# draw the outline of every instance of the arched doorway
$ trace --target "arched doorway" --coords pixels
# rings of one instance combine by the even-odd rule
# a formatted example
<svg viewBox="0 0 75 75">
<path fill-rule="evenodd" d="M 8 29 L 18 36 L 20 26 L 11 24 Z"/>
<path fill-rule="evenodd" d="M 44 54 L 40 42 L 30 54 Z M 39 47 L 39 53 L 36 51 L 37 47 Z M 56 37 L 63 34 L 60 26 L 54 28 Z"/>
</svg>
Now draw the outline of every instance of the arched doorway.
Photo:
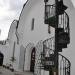
<svg viewBox="0 0 75 75">
<path fill-rule="evenodd" d="M 32 72 L 34 72 L 35 60 L 35 46 L 32 50 L 31 55 L 31 59 L 30 70 Z"/>
<path fill-rule="evenodd" d="M 3 53 L 0 52 L 0 66 L 4 65 L 3 64 L 3 60 L 4 56 Z"/>
</svg>

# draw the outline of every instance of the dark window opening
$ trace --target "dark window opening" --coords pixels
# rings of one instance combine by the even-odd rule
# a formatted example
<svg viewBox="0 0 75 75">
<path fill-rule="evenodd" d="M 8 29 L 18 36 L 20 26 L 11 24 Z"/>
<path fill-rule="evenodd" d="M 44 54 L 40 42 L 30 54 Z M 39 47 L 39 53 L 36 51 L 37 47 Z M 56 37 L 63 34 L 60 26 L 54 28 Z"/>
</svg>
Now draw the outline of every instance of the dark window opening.
<svg viewBox="0 0 75 75">
<path fill-rule="evenodd" d="M 31 30 L 34 30 L 34 19 L 33 17 L 32 22 Z"/>
</svg>

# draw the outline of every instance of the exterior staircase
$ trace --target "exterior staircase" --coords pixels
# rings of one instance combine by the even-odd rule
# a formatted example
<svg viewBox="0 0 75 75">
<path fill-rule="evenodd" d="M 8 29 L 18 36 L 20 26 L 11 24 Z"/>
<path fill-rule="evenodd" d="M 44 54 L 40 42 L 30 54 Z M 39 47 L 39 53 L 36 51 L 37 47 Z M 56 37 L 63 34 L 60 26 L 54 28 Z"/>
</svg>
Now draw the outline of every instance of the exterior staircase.
<svg viewBox="0 0 75 75">
<path fill-rule="evenodd" d="M 43 41 L 43 49 L 42 53 L 41 50 L 39 56 L 38 54 L 39 57 L 36 64 L 35 69 L 34 75 L 45 75 L 45 71 L 49 72 L 50 70 L 51 69 L 52 69 L 52 73 L 54 73 L 56 72 L 56 69 L 54 67 L 54 61 L 55 57 L 54 59 L 55 55 L 54 57 L 55 45 L 55 37 L 51 37 L 53 38 L 45 39 L 47 40 Z M 66 57 L 59 53 L 58 56 L 58 65 L 59 63 L 58 68 L 59 72 L 58 70 L 58 75 L 70 75 L 71 62 L 70 64 L 70 62 Z M 40 46 L 39 45 L 39 47 L 40 47 Z M 38 53 L 38 52 L 37 51 L 37 53 Z M 36 55 L 37 55 L 37 54 L 36 53 Z M 42 74 L 42 72 L 43 72 L 43 73 Z M 53 74 L 53 75 L 54 75 L 55 74 Z"/>
<path fill-rule="evenodd" d="M 48 1 L 50 0 L 44 0 L 45 4 L 45 16 L 44 23 L 56 29 L 57 28 L 57 38 L 58 36 L 57 41 L 58 56 L 58 65 L 57 63 L 58 67 L 58 70 L 55 68 L 55 59 L 56 61 L 55 56 L 55 37 L 50 38 L 45 40 L 44 42 L 43 40 L 43 51 L 40 51 L 38 62 L 35 67 L 36 71 L 35 69 L 34 75 L 46 75 L 44 74 L 46 73 L 42 73 L 42 69 L 43 71 L 44 72 L 46 71 L 50 73 L 47 75 L 57 75 L 56 73 L 58 72 L 58 75 L 66 75 L 70 75 L 70 70 L 71 64 L 69 60 L 64 56 L 58 53 L 63 51 L 62 50 L 62 49 L 67 48 L 67 47 L 70 42 L 70 32 L 69 21 L 69 17 L 67 13 L 65 11 L 67 8 L 68 7 L 64 5 L 63 0 L 58 0 L 57 7 L 57 12 L 58 10 L 57 14 L 56 14 L 55 10 L 56 12 L 56 6 L 55 4 L 51 5 L 48 4 Z M 57 21 L 58 21 L 58 28 L 56 25 Z M 56 16 L 57 15 L 58 16 L 58 20 L 57 20 Z"/>
<path fill-rule="evenodd" d="M 67 8 L 68 7 L 63 4 L 63 0 L 59 0 L 61 1 L 58 1 L 57 5 L 57 9 L 58 13 L 57 11 L 58 18 L 58 22 L 57 33 L 58 41 L 58 45 L 57 46 L 59 51 L 58 52 L 62 52 L 63 47 L 64 48 L 67 48 L 67 46 L 70 42 L 70 34 L 69 21 L 69 17 L 67 13 L 65 11 Z M 51 5 L 47 4 L 49 0 L 45 0 L 45 16 L 44 23 L 50 26 L 51 26 L 56 29 L 56 25 L 57 21 L 56 16 L 56 11 L 55 13 L 56 9 L 56 5 L 55 4 Z M 60 49 L 61 50 L 59 50 L 59 49 Z"/>
</svg>

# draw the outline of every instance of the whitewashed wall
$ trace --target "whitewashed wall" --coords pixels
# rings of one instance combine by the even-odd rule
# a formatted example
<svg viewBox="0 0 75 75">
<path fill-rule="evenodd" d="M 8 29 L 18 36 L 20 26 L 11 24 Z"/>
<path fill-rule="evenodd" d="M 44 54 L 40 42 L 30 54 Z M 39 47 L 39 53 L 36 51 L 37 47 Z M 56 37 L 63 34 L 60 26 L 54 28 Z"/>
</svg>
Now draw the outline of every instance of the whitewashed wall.
<svg viewBox="0 0 75 75">
<path fill-rule="evenodd" d="M 44 40 L 51 37 L 52 36 L 54 36 L 54 30 L 55 29 L 51 28 L 51 34 L 48 34 L 48 26 L 44 24 L 44 1 L 42 0 L 32 0 L 32 2 L 28 2 L 27 4 L 22 11 L 21 16 L 20 14 L 19 25 L 18 31 L 20 36 L 20 43 L 24 45 L 22 46 L 25 46 L 26 48 L 27 43 L 31 42 L 35 44 L 38 44 L 36 43 L 40 40 Z M 68 48 L 67 50 L 64 49 L 63 52 L 64 50 L 63 54 L 70 58 L 71 58 L 73 57 L 71 53 L 73 53 L 71 52 L 72 46 L 70 49 L 71 44 L 73 47 L 72 42 L 72 41 L 75 42 L 72 40 L 72 36 L 71 39 L 71 43 Z M 71 12 L 74 12 L 73 10 L 75 9 L 72 10 L 68 9 L 67 12 L 71 18 L 70 21 L 70 25 L 73 25 L 74 23 L 73 18 L 74 20 L 74 18 L 73 14 L 75 13 L 72 14 Z M 33 17 L 35 20 L 34 25 L 34 29 L 32 32 L 31 27 L 32 25 L 31 24 Z M 68 1 L 67 3 L 67 0 L 66 1 L 64 0 L 65 4 L 66 4 L 70 7 L 72 8 L 72 3 L 71 5 Z M 72 75 L 75 74 L 74 71 L 73 72 L 74 66 L 73 67 L 74 63 L 72 59 L 71 59 L 72 63 L 73 63 L 72 66 L 72 71 L 73 71 L 72 74 Z M 68 52 L 66 54 L 65 50 L 66 51 Z M 28 63 L 28 61 L 24 62 L 27 63 Z M 72 32 L 71 35 L 73 35 Z M 73 29 L 72 27 L 71 30 Z M 74 54 L 74 49 L 73 51 Z M 25 69 L 27 69 L 26 67 Z M 29 68 L 28 69 L 29 71 Z"/>
<path fill-rule="evenodd" d="M 41 40 L 43 41 L 44 40 L 53 36 L 54 36 L 54 28 L 51 27 L 51 34 L 48 34 L 48 25 L 44 24 L 44 0 L 29 0 L 26 5 L 23 9 L 20 16 L 19 21 L 19 25 L 18 29 L 19 37 L 20 41 L 18 45 L 16 42 L 15 52 L 16 62 L 15 60 L 14 66 L 15 70 L 22 70 L 22 66 L 21 66 L 22 64 L 23 62 L 24 64 L 24 70 L 30 70 L 30 59 L 31 48 L 35 46 L 36 44 L 37 46 L 38 41 Z M 70 9 L 68 10 L 67 11 L 70 17 L 70 21 L 71 33 L 71 42 L 69 46 L 68 45 L 68 49 L 64 49 L 63 52 L 63 54 L 71 60 L 72 66 L 72 75 L 74 75 L 75 73 L 74 71 L 75 67 L 74 63 L 75 63 L 74 59 L 73 59 L 75 54 L 73 53 L 75 53 L 74 48 L 75 48 L 74 45 L 75 41 L 74 40 L 75 35 L 74 37 L 74 28 L 75 20 L 74 22 L 75 17 L 74 14 L 75 16 L 74 12 L 75 14 L 75 9 L 74 9 L 70 11 Z M 11 29 L 10 27 L 10 32 L 8 38 L 10 39 L 9 42 L 11 44 L 6 44 L 6 46 L 1 46 L 1 49 L 5 56 L 4 63 L 7 63 L 9 60 L 12 54 L 13 44 L 15 40 L 15 43 L 17 39 L 16 38 L 15 31 L 16 31 L 15 27 L 16 29 L 16 22 L 13 22 L 12 25 Z M 22 62 L 20 62 L 21 60 L 20 53 L 21 51 L 20 46 L 23 45 L 23 47 L 24 47 L 26 51 L 25 58 L 23 61 L 22 59 Z M 31 27 L 33 17 L 35 19 L 34 24 L 34 29 L 32 32 Z M 69 0 L 64 0 L 65 4 L 66 4 L 70 7 L 72 8 L 72 6 L 69 2 Z M 34 45 L 31 46 L 31 45 L 27 47 L 27 46 L 29 43 L 33 43 Z M 54 3 L 54 0 L 51 0 L 51 3 Z M 22 51 L 24 52 L 24 48 Z M 25 59 L 25 62 L 25 64 L 24 62 Z M 28 49 L 29 47 L 30 49 Z"/>
<path fill-rule="evenodd" d="M 18 69 L 19 64 L 18 66 L 19 60 L 19 56 L 18 58 L 19 54 L 19 45 L 17 45 L 17 40 L 15 32 L 16 32 L 17 20 L 14 20 L 11 25 L 10 28 L 7 40 L 6 39 L 6 44 L 4 45 L 0 45 L 0 50 L 4 55 L 4 59 L 3 64 L 6 65 L 11 63 L 11 61 L 10 60 L 13 54 L 14 41 L 15 43 L 15 55 L 14 53 L 16 60 L 14 63 L 14 65 L 13 65 L 15 70 L 19 70 Z"/>
<path fill-rule="evenodd" d="M 27 8 L 29 8 L 31 9 L 27 9 L 27 10 L 26 12 L 26 7 L 24 8 L 20 17 L 19 24 L 18 32 L 20 36 L 20 44 L 23 44 L 24 47 L 28 46 L 26 45 L 29 44 L 30 42 L 35 44 L 36 45 L 37 44 L 39 40 L 44 40 L 51 37 L 51 35 L 55 34 L 54 33 L 54 29 L 52 28 L 51 30 L 52 34 L 49 34 L 48 31 L 48 25 L 45 25 L 44 22 L 44 1 L 42 0 L 41 1 L 39 0 L 35 2 L 34 3 L 34 0 L 32 4 L 27 6 Z M 26 50 L 27 52 L 26 51 L 25 65 L 25 70 L 29 70 L 30 68 L 30 66 L 28 66 L 30 62 L 26 60 L 30 60 L 28 59 L 29 57 L 30 52 L 31 54 L 31 50 L 29 53 L 28 50 Z M 33 17 L 35 19 L 34 24 L 34 30 L 31 30 L 32 22 Z M 28 12 L 27 14 L 25 13 Z"/>
</svg>

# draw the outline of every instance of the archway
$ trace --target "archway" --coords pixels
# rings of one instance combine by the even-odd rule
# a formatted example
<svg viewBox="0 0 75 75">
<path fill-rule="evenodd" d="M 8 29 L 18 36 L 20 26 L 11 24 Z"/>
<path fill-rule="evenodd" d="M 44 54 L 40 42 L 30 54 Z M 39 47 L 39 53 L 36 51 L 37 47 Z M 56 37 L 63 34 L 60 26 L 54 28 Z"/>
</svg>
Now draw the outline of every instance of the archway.
<svg viewBox="0 0 75 75">
<path fill-rule="evenodd" d="M 31 55 L 31 59 L 30 70 L 32 72 L 34 72 L 35 60 L 35 46 L 32 50 Z"/>
<path fill-rule="evenodd" d="M 26 47 L 25 60 L 24 70 L 27 71 L 32 71 L 30 70 L 31 62 L 31 56 L 33 48 L 35 47 L 33 43 L 29 43 Z"/>
<path fill-rule="evenodd" d="M 20 50 L 19 63 L 19 69 L 22 71 L 24 71 L 24 67 L 25 59 L 25 53 L 26 51 L 23 45 L 20 46 Z"/>
<path fill-rule="evenodd" d="M 4 65 L 3 64 L 3 60 L 4 56 L 3 53 L 0 52 L 0 66 Z"/>
</svg>

